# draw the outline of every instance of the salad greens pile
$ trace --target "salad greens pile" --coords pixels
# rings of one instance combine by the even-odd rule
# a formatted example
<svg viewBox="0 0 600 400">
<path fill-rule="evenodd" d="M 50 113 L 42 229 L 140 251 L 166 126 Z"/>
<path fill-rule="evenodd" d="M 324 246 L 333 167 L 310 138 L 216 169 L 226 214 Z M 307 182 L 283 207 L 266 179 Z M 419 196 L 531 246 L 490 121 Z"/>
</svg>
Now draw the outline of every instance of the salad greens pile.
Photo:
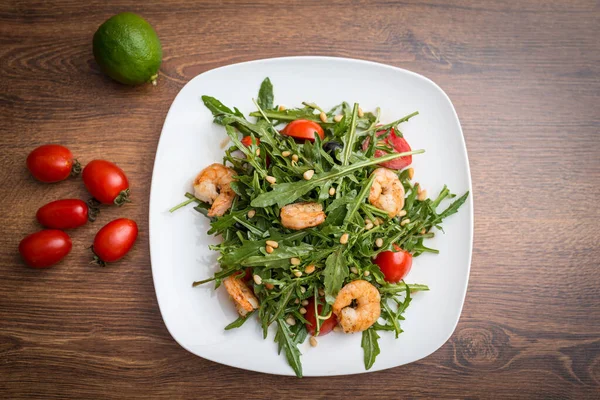
<svg viewBox="0 0 600 400">
<path fill-rule="evenodd" d="M 270 325 L 275 324 L 276 332 L 274 339 L 297 375 L 302 376 L 301 354 L 297 346 L 307 339 L 305 300 L 311 300 L 317 316 L 314 336 L 318 335 L 322 322 L 330 318 L 336 295 L 345 284 L 358 279 L 370 281 L 381 293 L 381 315 L 378 321 L 362 333 L 365 369 L 371 369 L 380 350 L 378 345 L 379 331 L 392 331 L 397 338 L 402 331 L 403 314 L 412 300 L 411 293 L 429 290 L 424 284 L 388 283 L 373 259 L 382 251 L 397 251 L 397 246 L 416 257 L 424 253 L 439 253 L 423 243 L 434 235 L 433 228 L 440 230 L 442 221 L 457 211 L 467 198 L 468 192 L 457 198 L 445 186 L 435 199 L 419 200 L 417 187 L 412 183 L 407 170 L 397 173 L 406 193 L 403 217 L 390 218 L 386 212 L 368 203 L 368 197 L 373 180 L 372 173 L 380 163 L 425 151 L 419 150 L 399 154 L 382 140 L 393 130 L 400 135 L 399 125 L 418 114 L 413 113 L 388 124 L 379 125 L 379 111 L 362 113 L 357 103 L 352 106 L 344 102 L 325 112 L 317 104 L 305 102 L 301 108 L 286 109 L 274 105 L 273 85 L 267 77 L 263 82 L 255 102 L 257 109 L 248 119 L 236 108 L 231 109 L 213 97 L 202 96 L 203 103 L 213 114 L 215 123 L 223 126 L 232 144 L 225 152 L 223 163 L 235 171 L 235 181 L 230 184 L 236 194 L 232 207 L 225 215 L 211 219 L 211 228 L 207 234 L 222 236 L 222 243 L 210 247 L 221 254 L 218 259 L 221 270 L 208 279 L 194 282 L 194 286 L 214 281 L 217 288 L 227 276 L 249 270 L 255 278 L 250 284 L 260 303 L 257 310 L 232 322 L 225 329 L 239 328 L 252 316 L 257 316 L 266 339 Z M 285 228 L 279 218 L 281 206 L 301 201 L 321 203 L 326 216 L 325 222 L 315 227 L 294 231 Z M 323 140 L 315 133 L 313 141 L 296 142 L 292 137 L 280 134 L 276 126 L 299 119 L 318 122 L 326 134 Z M 175 207 L 171 211 L 190 203 L 196 203 L 195 209 L 205 215 L 209 206 L 187 193 L 188 200 Z M 278 247 L 270 253 L 265 250 L 267 240 L 277 241 Z M 249 136 L 251 140 L 249 147 L 241 143 L 240 136 Z M 304 179 L 303 174 L 311 169 L 315 173 L 310 180 Z M 446 208 L 439 211 L 442 201 L 454 199 Z M 384 150 L 387 154 L 375 159 L 375 150 Z M 339 243 L 343 234 L 348 234 L 347 244 Z M 266 177 L 275 177 L 276 183 L 272 185 Z M 300 259 L 293 264 L 291 258 Z"/>
</svg>

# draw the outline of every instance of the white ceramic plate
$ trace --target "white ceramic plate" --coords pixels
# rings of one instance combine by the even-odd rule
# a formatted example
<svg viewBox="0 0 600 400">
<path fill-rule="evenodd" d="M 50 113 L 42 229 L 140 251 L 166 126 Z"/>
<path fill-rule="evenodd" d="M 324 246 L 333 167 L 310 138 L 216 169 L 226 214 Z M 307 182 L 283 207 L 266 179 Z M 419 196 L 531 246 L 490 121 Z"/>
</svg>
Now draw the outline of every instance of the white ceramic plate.
<svg viewBox="0 0 600 400">
<path fill-rule="evenodd" d="M 236 106 L 245 114 L 255 110 L 251 98 L 256 97 L 260 83 L 267 76 L 273 81 L 276 105 L 299 106 L 302 101 L 314 101 L 326 109 L 343 101 L 358 102 L 365 111 L 381 107 L 382 122 L 390 122 L 417 110 L 421 113 L 400 127 L 413 149 L 425 148 L 426 154 L 413 156 L 414 177 L 434 197 L 446 183 L 453 192 L 461 194 L 471 189 L 469 166 L 461 127 L 452 103 L 440 87 L 425 77 L 399 68 L 360 60 L 320 57 L 293 57 L 262 60 L 226 66 L 206 72 L 192 79 L 177 95 L 166 118 L 156 154 L 150 199 L 150 248 L 155 289 L 163 319 L 171 335 L 182 347 L 201 357 L 230 366 L 272 374 L 293 375 L 284 355 L 278 355 L 272 334 L 263 341 L 258 321 L 249 321 L 239 329 L 224 332 L 223 327 L 238 317 L 223 287 L 214 292 L 212 283 L 192 289 L 192 281 L 209 277 L 217 270 L 216 253 L 207 248 L 218 240 L 207 235 L 209 221 L 190 207 L 169 214 L 168 209 L 182 201 L 184 192 L 191 191 L 191 181 L 200 170 L 211 163 L 222 161 L 223 151 L 219 145 L 225 137 L 224 128 L 213 124 L 211 114 L 201 102 L 200 95 L 212 95 L 230 107 Z M 440 255 L 425 254 L 415 259 L 406 282 L 428 284 L 431 290 L 416 295 L 405 315 L 404 332 L 397 340 L 391 332 L 380 332 L 381 353 L 370 371 L 376 371 L 416 361 L 432 353 L 447 341 L 457 325 L 466 293 L 471 260 L 473 229 L 472 195 L 459 212 L 444 222 L 445 234 L 439 234 L 427 244 L 440 250 Z M 319 339 L 319 347 L 311 348 L 307 340 L 301 347 L 304 376 L 321 376 L 365 373 L 360 334 L 348 335 L 332 333 Z"/>
</svg>

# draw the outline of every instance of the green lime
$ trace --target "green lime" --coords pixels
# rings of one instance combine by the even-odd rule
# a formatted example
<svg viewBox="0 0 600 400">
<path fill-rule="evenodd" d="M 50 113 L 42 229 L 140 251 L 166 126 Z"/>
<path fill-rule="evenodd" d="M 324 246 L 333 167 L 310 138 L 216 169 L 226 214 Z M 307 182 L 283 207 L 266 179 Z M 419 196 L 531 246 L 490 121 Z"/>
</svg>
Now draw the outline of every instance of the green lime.
<svg viewBox="0 0 600 400">
<path fill-rule="evenodd" d="M 162 58 L 161 44 L 155 31 L 149 23 L 141 17 L 133 13 L 125 12 L 111 17 L 100 26 L 93 37 L 93 51 L 95 59 L 104 73 L 119 82 L 131 85 L 136 85 L 148 82 L 155 84 Z"/>
</svg>

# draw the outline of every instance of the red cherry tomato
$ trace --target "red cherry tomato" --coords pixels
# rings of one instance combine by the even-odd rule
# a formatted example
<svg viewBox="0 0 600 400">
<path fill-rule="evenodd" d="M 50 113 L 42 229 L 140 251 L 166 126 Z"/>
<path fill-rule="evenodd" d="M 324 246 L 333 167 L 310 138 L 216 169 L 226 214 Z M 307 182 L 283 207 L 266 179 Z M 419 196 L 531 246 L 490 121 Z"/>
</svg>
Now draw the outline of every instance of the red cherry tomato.
<svg viewBox="0 0 600 400">
<path fill-rule="evenodd" d="M 57 229 L 73 229 L 83 225 L 88 221 L 88 207 L 84 201 L 77 199 L 64 199 L 51 202 L 41 207 L 36 213 L 36 217 L 40 224 L 48 228 Z"/>
<path fill-rule="evenodd" d="M 50 183 L 61 181 L 67 178 L 72 174 L 75 175 L 81 173 L 81 167 L 77 160 L 74 160 L 71 151 L 66 147 L 59 145 L 43 145 L 33 150 L 28 156 L 26 161 L 27 167 L 33 176 L 41 182 Z"/>
<path fill-rule="evenodd" d="M 245 271 L 240 271 L 234 274 L 235 276 L 239 276 L 244 275 L 240 278 L 243 282 L 248 283 L 251 279 L 252 281 L 252 269 L 249 267 L 244 270 Z"/>
<path fill-rule="evenodd" d="M 319 135 L 322 140 L 325 136 L 323 128 L 317 123 L 313 121 L 300 119 L 290 122 L 280 133 L 285 135 L 290 136 L 296 139 L 314 141 L 315 133 Z"/>
<path fill-rule="evenodd" d="M 252 145 L 252 137 L 250 136 L 246 136 L 242 138 L 241 142 L 244 146 L 249 147 Z M 255 137 L 256 145 L 260 145 L 260 139 Z"/>
<path fill-rule="evenodd" d="M 375 264 L 377 264 L 384 275 L 386 281 L 392 283 L 396 283 L 402 280 L 407 275 L 411 268 L 412 264 L 412 256 L 410 253 L 400 249 L 397 245 L 393 245 L 397 252 L 389 251 L 384 251 L 378 254 L 375 260 Z"/>
<path fill-rule="evenodd" d="M 129 193 L 129 185 L 128 180 L 123 170 L 113 163 L 105 160 L 94 160 L 85 166 L 82 176 L 85 186 L 92 196 L 101 203 L 108 204 L 115 203 L 113 204 L 121 205 L 128 201 Z"/>
<path fill-rule="evenodd" d="M 120 218 L 112 221 L 107 224 L 99 230 L 94 239 L 92 249 L 96 257 L 99 264 L 103 265 L 107 262 L 114 262 L 119 260 L 125 256 L 131 249 L 138 235 L 138 228 L 136 223 L 132 220 L 124 218 Z"/>
<path fill-rule="evenodd" d="M 387 144 L 394 148 L 396 153 L 409 152 L 411 148 L 407 141 L 402 136 L 397 136 L 394 129 L 392 127 L 390 134 L 384 139 Z M 379 164 L 383 167 L 391 169 L 400 170 L 406 167 L 412 163 L 412 155 L 409 155 Z M 382 150 L 375 150 L 374 156 L 377 158 L 389 154 Z M 369 145 L 369 137 L 362 143 L 363 151 L 367 149 Z M 379 136 L 383 135 L 386 131 L 380 131 L 375 134 Z"/>
<path fill-rule="evenodd" d="M 316 328 L 316 319 L 314 299 L 309 300 L 309 304 L 305 307 L 307 311 L 304 317 L 308 322 L 306 325 L 307 330 L 310 335 L 314 335 Z M 330 317 L 325 320 L 321 320 L 320 325 L 319 336 L 325 335 L 332 331 L 338 322 L 336 316 L 332 313 Z M 323 306 L 322 304 L 318 304 L 318 310 L 319 314 L 321 314 Z"/>
<path fill-rule="evenodd" d="M 33 268 L 47 268 L 59 262 L 71 251 L 72 245 L 70 237 L 64 232 L 60 230 L 49 229 L 34 233 L 24 238 L 19 245 L 19 252 L 27 265 Z"/>
</svg>

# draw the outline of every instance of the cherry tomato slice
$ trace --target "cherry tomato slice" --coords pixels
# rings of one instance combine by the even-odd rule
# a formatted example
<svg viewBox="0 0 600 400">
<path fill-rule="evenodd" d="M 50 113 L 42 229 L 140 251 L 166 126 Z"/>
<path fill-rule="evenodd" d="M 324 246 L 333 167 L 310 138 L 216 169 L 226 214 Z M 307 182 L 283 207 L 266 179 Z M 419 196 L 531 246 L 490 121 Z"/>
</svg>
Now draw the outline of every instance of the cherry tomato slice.
<svg viewBox="0 0 600 400">
<path fill-rule="evenodd" d="M 28 156 L 26 161 L 27 167 L 33 176 L 39 181 L 47 183 L 59 182 L 68 178 L 71 174 L 75 175 L 82 171 L 79 163 L 74 159 L 70 150 L 64 146 L 51 144 L 41 146 L 33 150 Z"/>
<path fill-rule="evenodd" d="M 299 119 L 291 122 L 280 132 L 284 135 L 290 136 L 296 139 L 314 141 L 315 139 L 315 133 L 320 136 L 323 140 L 325 136 L 323 128 L 317 123 L 309 120 Z"/>
<path fill-rule="evenodd" d="M 412 256 L 408 251 L 401 250 L 399 246 L 394 245 L 396 252 L 390 251 L 384 251 L 378 254 L 375 260 L 375 264 L 377 264 L 384 275 L 386 281 L 392 283 L 396 283 L 402 280 L 407 275 L 411 268 L 412 264 Z"/>
<path fill-rule="evenodd" d="M 307 330 L 310 335 L 314 335 L 316 328 L 316 319 L 314 299 L 309 300 L 309 304 L 305 307 L 307 311 L 304 317 L 308 322 L 306 325 Z M 320 325 L 319 336 L 325 335 L 332 331 L 334 327 L 338 324 L 337 317 L 332 313 L 330 317 L 325 320 L 321 320 Z M 318 304 L 318 311 L 320 315 L 323 308 L 323 304 Z"/>
<path fill-rule="evenodd" d="M 92 249 L 97 259 L 96 261 L 102 266 L 107 262 L 114 262 L 119 260 L 125 256 L 131 249 L 138 235 L 138 228 L 136 223 L 132 220 L 124 218 L 120 218 L 112 221 L 107 224 L 99 230 L 94 239 Z"/>
<path fill-rule="evenodd" d="M 112 162 L 104 160 L 93 160 L 85 166 L 82 176 L 85 185 L 90 194 L 101 203 L 122 205 L 128 201 L 129 193 L 129 184 L 126 176 L 122 169 Z"/>
<path fill-rule="evenodd" d="M 246 136 L 242 138 L 241 142 L 244 146 L 249 147 L 252 145 L 252 137 L 250 136 Z M 260 139 L 255 137 L 256 145 L 260 145 Z"/>
<path fill-rule="evenodd" d="M 72 245 L 70 237 L 64 232 L 60 230 L 49 229 L 34 233 L 24 238 L 19 245 L 19 253 L 27 265 L 33 268 L 47 268 L 59 262 L 71 251 Z"/>
<path fill-rule="evenodd" d="M 85 202 L 79 199 L 64 199 L 51 202 L 43 206 L 37 211 L 36 216 L 39 223 L 45 227 L 55 229 L 73 229 L 83 225 L 88 221 L 88 208 Z"/>
<path fill-rule="evenodd" d="M 395 130 L 392 128 L 389 135 L 384 139 L 387 144 L 394 148 L 396 153 L 408 152 L 412 150 L 408 143 L 402 136 L 396 135 Z M 412 155 L 406 156 L 379 164 L 383 167 L 396 170 L 401 170 L 412 163 Z M 377 158 L 389 154 L 382 150 L 375 150 L 374 157 Z M 368 148 L 370 139 L 368 136 L 362 146 L 364 151 Z M 386 131 L 379 131 L 375 134 L 379 136 L 383 135 Z"/>
</svg>

